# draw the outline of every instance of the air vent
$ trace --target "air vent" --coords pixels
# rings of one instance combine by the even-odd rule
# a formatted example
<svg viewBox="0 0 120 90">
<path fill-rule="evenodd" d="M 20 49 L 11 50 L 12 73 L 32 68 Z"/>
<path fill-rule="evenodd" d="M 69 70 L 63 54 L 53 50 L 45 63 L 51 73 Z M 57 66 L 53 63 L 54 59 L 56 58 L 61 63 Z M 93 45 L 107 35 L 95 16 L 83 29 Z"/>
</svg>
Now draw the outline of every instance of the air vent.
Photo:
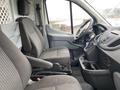
<svg viewBox="0 0 120 90">
<path fill-rule="evenodd" d="M 10 4 L 9 0 L 0 0 L 0 24 L 6 24 L 10 22 L 12 18 L 11 11 Z"/>
<path fill-rule="evenodd" d="M 110 47 L 115 47 L 119 45 L 120 45 L 120 39 L 117 40 L 112 43 L 113 44 L 107 45 Z"/>
</svg>

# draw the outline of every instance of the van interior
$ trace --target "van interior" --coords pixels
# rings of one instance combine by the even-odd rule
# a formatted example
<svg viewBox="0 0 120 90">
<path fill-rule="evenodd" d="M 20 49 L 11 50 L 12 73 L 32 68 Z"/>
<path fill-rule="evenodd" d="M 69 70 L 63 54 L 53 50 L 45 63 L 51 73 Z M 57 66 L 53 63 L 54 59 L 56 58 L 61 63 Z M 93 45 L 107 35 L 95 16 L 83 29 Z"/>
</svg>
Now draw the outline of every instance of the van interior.
<svg viewBox="0 0 120 90">
<path fill-rule="evenodd" d="M 107 25 L 105 20 L 101 19 L 100 15 L 96 14 L 96 12 L 93 12 L 91 8 L 84 4 L 85 0 L 1 0 L 0 3 L 0 90 L 120 90 L 120 45 L 120 30 L 111 26 L 108 23 Z"/>
</svg>

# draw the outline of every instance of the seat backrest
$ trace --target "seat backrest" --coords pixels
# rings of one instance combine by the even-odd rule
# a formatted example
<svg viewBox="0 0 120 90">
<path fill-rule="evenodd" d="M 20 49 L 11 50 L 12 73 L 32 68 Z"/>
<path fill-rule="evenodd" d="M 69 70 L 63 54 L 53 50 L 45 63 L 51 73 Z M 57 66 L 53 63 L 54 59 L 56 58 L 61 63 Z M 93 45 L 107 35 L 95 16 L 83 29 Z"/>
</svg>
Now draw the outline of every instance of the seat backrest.
<svg viewBox="0 0 120 90">
<path fill-rule="evenodd" d="M 30 55 L 35 57 L 39 57 L 44 48 L 44 43 L 45 45 L 43 37 L 41 33 L 38 29 L 37 27 L 31 19 L 26 17 L 20 17 L 22 18 L 18 18 L 17 21 L 18 21 L 21 35 L 22 42 L 23 48 L 23 53 L 27 54 L 31 54 Z"/>
<path fill-rule="evenodd" d="M 0 31 L 0 90 L 24 90 L 25 86 L 27 85 L 29 78 L 30 80 L 31 71 L 31 67 L 29 62 L 26 58 L 16 46 L 5 36 L 1 30 Z"/>
</svg>

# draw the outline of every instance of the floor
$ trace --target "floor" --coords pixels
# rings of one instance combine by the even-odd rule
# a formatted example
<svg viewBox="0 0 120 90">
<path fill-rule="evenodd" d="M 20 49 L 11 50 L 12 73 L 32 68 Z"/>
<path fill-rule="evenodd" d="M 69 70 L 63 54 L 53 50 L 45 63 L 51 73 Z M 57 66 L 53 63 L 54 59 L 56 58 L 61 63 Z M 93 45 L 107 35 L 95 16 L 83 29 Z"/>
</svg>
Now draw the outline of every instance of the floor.
<svg viewBox="0 0 120 90">
<path fill-rule="evenodd" d="M 79 82 L 80 83 L 83 90 L 94 90 L 93 87 L 86 82 L 85 81 L 80 70 L 80 67 L 79 66 L 75 67 L 76 66 L 72 67 L 72 72 L 73 70 L 72 75 L 73 76 L 74 76 Z"/>
</svg>

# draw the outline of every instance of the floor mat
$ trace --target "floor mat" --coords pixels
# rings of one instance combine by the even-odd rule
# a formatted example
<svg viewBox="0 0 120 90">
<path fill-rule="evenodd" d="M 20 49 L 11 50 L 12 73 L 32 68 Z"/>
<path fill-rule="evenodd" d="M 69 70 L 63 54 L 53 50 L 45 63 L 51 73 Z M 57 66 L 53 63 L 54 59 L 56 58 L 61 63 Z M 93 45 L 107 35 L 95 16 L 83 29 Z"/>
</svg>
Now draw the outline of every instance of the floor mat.
<svg viewBox="0 0 120 90">
<path fill-rule="evenodd" d="M 81 67 L 72 67 L 72 76 L 74 76 L 79 82 L 83 90 L 94 90 L 92 86 L 86 82 L 85 81 L 81 73 L 80 68 Z"/>
</svg>

